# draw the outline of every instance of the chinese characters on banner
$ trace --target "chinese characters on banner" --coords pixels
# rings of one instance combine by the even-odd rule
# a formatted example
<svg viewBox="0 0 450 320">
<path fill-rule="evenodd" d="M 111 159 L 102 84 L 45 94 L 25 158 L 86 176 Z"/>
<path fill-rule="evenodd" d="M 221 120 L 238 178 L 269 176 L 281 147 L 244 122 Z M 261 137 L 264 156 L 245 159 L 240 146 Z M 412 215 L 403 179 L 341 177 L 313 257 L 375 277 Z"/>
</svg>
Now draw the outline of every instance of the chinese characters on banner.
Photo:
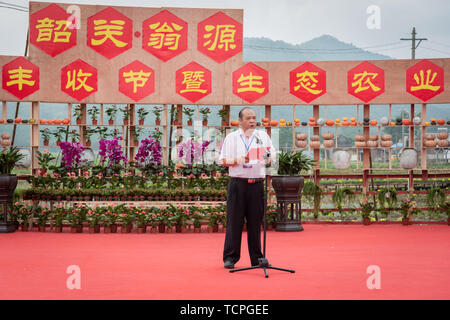
<svg viewBox="0 0 450 320">
<path fill-rule="evenodd" d="M 154 86 L 155 78 L 153 69 L 152 69 L 136 59 L 135 61 L 124 67 L 119 70 L 119 91 L 130 98 L 137 102 L 147 96 L 154 92 Z"/>
<path fill-rule="evenodd" d="M 406 75 L 406 84 L 407 92 L 425 102 L 440 93 L 444 90 L 444 69 L 436 65 L 427 60 L 422 60 L 422 61 L 411 67 L 407 70 Z"/>
<path fill-rule="evenodd" d="M 61 69 L 61 90 L 70 96 L 74 98 L 79 101 L 84 99 L 93 93 L 97 91 L 97 69 L 88 64 L 82 60 L 80 58 L 66 66 Z"/>
<path fill-rule="evenodd" d="M 109 59 L 113 58 L 122 53 L 128 50 L 132 47 L 132 37 L 133 25 L 132 20 L 122 14 L 113 8 L 109 7 L 88 18 L 87 23 L 87 46 Z"/>
<path fill-rule="evenodd" d="M 251 103 L 257 100 L 269 92 L 269 75 L 267 71 L 261 68 L 253 63 L 249 63 L 233 72 L 232 80 L 233 82 L 233 92 L 235 95 L 248 102 Z"/>
<path fill-rule="evenodd" d="M 86 35 L 86 46 L 97 53 L 98 59 L 71 58 L 68 62 L 73 61 L 60 69 L 60 90 L 80 102 L 99 90 L 117 90 L 132 100 L 137 102 L 155 93 L 155 81 L 161 77 L 159 67 L 134 59 L 128 61 L 122 58 L 117 76 L 117 88 L 99 88 L 97 74 L 102 68 L 98 64 L 101 59 L 113 60 L 133 47 L 133 37 L 138 38 L 140 52 L 144 57 L 149 54 L 160 60 L 163 69 L 166 62 L 180 55 L 187 54 L 186 58 L 192 61 L 190 50 L 199 52 L 209 58 L 210 62 L 192 62 L 184 66 L 186 60 L 176 60 L 177 66 L 173 69 L 176 94 L 194 103 L 211 94 L 213 77 L 223 76 L 210 71 L 217 69 L 207 67 L 213 64 L 221 64 L 242 52 L 243 42 L 243 28 L 242 24 L 221 11 L 206 14 L 194 22 L 177 12 L 183 19 L 166 8 L 137 22 L 124 14 L 121 8 L 106 7 L 97 12 L 93 10 L 81 20 L 86 24 L 79 31 L 75 27 L 78 21 L 65 10 L 63 5 L 51 4 L 41 7 L 30 15 L 30 43 L 53 59 L 64 52 L 62 59 L 66 56 L 66 52 L 77 45 L 77 33 Z M 310 103 L 327 94 L 327 76 L 334 80 L 336 75 L 308 61 L 283 75 L 283 82 L 273 83 L 272 94 L 280 89 L 287 92 L 306 103 Z M 269 72 L 274 73 L 273 67 L 265 69 L 251 62 L 237 69 L 233 66 L 242 62 L 234 60 L 226 73 L 232 85 L 232 94 L 249 103 L 253 103 L 269 94 Z M 342 70 L 343 76 L 347 76 L 347 93 L 366 104 L 385 93 L 385 87 L 390 84 L 386 82 L 385 70 L 371 62 L 365 61 L 353 67 Z M 403 71 L 406 79 L 404 91 L 422 101 L 426 102 L 444 91 L 444 68 L 427 60 L 422 60 Z M 2 89 L 22 100 L 40 89 L 40 68 L 21 56 L 2 65 Z M 196 43 L 196 48 L 188 47 L 189 35 L 196 37 L 190 40 Z M 188 29 L 188 25 L 195 23 L 196 27 Z M 280 75 L 271 75 L 278 80 Z M 333 88 L 330 81 L 329 90 Z"/>
<path fill-rule="evenodd" d="M 39 90 L 39 68 L 35 65 L 23 57 L 20 57 L 4 65 L 2 69 L 2 88 L 18 98 L 22 99 Z"/>
<path fill-rule="evenodd" d="M 30 43 L 37 47 L 52 57 L 54 57 L 63 52 L 77 45 L 77 30 L 75 27 L 76 20 L 71 20 L 73 24 L 70 24 L 69 19 L 70 15 L 62 8 L 55 4 L 52 4 L 34 13 L 30 17 Z"/>
<path fill-rule="evenodd" d="M 187 50 L 188 44 L 188 24 L 165 9 L 159 13 L 143 22 L 142 28 L 143 32 L 142 41 L 142 48 L 164 62 L 169 60 Z"/>
<path fill-rule="evenodd" d="M 194 103 L 197 101 L 210 94 L 212 86 L 211 71 L 207 69 L 195 62 L 191 62 L 191 63 L 176 71 L 176 93 L 190 101 Z"/>
<path fill-rule="evenodd" d="M 369 62 L 365 61 L 348 71 L 347 75 L 348 89 L 348 93 L 354 96 L 364 102 L 367 103 L 384 92 L 385 86 L 384 70 L 380 68 Z"/>
<path fill-rule="evenodd" d="M 242 25 L 222 12 L 219 12 L 206 19 L 198 24 L 197 49 L 201 52 L 215 61 L 221 63 L 227 60 L 238 53 L 242 51 L 243 37 L 243 29 Z"/>
<path fill-rule="evenodd" d="M 291 71 L 289 75 L 290 89 L 290 93 L 302 100 L 308 103 L 314 100 L 320 96 L 326 93 L 326 72 L 320 68 L 311 63 L 307 62 L 297 68 Z"/>
</svg>

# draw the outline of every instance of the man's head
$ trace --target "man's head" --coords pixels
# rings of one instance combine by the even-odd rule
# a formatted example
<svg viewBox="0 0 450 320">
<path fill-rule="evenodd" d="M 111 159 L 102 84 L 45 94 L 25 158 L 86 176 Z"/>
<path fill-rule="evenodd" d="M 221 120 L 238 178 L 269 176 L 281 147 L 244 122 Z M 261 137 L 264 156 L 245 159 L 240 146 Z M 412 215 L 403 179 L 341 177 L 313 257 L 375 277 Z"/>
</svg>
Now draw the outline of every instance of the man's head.
<svg viewBox="0 0 450 320">
<path fill-rule="evenodd" d="M 252 131 L 256 128 L 256 114 L 251 108 L 245 107 L 239 113 L 239 119 L 240 125 L 243 131 L 246 132 L 249 130 Z"/>
</svg>

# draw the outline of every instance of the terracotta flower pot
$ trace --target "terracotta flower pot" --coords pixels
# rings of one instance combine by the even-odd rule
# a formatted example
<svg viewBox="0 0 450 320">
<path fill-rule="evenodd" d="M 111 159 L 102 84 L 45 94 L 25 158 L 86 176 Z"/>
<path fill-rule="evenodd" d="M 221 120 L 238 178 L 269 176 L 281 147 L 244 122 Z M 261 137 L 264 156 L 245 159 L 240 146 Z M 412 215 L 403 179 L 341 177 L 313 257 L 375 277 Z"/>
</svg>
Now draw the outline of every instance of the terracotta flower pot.
<svg viewBox="0 0 450 320">
<path fill-rule="evenodd" d="M 117 233 L 117 226 L 118 228 L 117 224 L 111 224 L 110 229 L 111 227 L 111 233 Z"/>
<path fill-rule="evenodd" d="M 201 232 L 201 228 L 199 227 L 195 227 L 194 229 L 194 233 L 200 233 Z M 450 222 L 450 219 L 449 220 Z"/>
<path fill-rule="evenodd" d="M 207 126 L 208 122 L 209 121 L 202 121 L 202 125 L 205 126 Z"/>
<path fill-rule="evenodd" d="M 104 233 L 111 233 L 111 227 L 109 226 L 105 226 L 104 229 Z"/>
<path fill-rule="evenodd" d="M 55 227 L 55 232 L 58 233 L 62 233 L 63 226 L 62 228 L 62 226 L 59 226 Z"/>
<path fill-rule="evenodd" d="M 144 125 L 144 120 L 139 120 L 139 122 L 138 122 L 140 126 Z"/>
<path fill-rule="evenodd" d="M 370 225 L 370 218 L 363 218 L 363 225 Z"/>
<path fill-rule="evenodd" d="M 38 231 L 41 232 L 45 232 L 46 230 L 46 226 L 38 226 Z"/>
<path fill-rule="evenodd" d="M 137 233 L 140 234 L 146 233 L 146 227 L 144 226 L 142 227 L 138 227 L 137 229 Z"/>
<path fill-rule="evenodd" d="M 108 124 L 110 125 L 114 125 L 114 120 L 108 120 Z"/>
<path fill-rule="evenodd" d="M 92 120 L 92 125 L 97 125 L 98 124 L 98 120 Z"/>
<path fill-rule="evenodd" d="M 49 145 L 49 141 L 48 140 L 44 140 L 43 142 L 44 146 L 48 146 Z"/>
<path fill-rule="evenodd" d="M 190 126 L 192 126 L 192 121 L 187 121 L 187 125 Z"/>
<path fill-rule="evenodd" d="M 405 226 L 409 225 L 409 218 L 402 218 L 402 225 L 406 225 Z"/>
<path fill-rule="evenodd" d="M 28 224 L 25 224 L 21 225 L 21 231 L 26 232 L 28 231 Z"/>
<path fill-rule="evenodd" d="M 159 126 L 161 122 L 160 120 L 155 120 L 155 125 Z"/>
<path fill-rule="evenodd" d="M 165 233 L 165 228 L 167 226 L 163 223 L 158 225 L 158 229 L 159 233 Z"/>
</svg>

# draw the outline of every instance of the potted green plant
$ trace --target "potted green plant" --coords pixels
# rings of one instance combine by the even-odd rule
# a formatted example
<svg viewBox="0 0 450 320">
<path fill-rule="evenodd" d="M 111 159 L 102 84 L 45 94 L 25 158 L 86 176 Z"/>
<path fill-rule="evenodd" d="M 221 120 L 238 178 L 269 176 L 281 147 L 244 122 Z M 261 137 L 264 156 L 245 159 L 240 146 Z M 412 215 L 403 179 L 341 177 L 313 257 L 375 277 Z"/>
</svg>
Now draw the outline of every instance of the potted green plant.
<svg viewBox="0 0 450 320">
<path fill-rule="evenodd" d="M 440 205 L 440 207 L 447 216 L 447 223 L 450 227 L 450 202 L 448 201 L 444 202 L 444 203 Z"/>
<path fill-rule="evenodd" d="M 317 185 L 312 181 L 307 181 L 309 182 L 304 183 L 302 194 L 307 197 L 306 198 L 308 202 L 311 206 L 313 210 L 314 219 L 317 220 L 319 216 L 320 212 L 321 199 L 322 197 L 323 190 Z"/>
<path fill-rule="evenodd" d="M 162 112 L 162 108 L 160 107 L 156 107 L 156 105 L 153 109 L 152 113 L 155 115 L 155 124 L 159 126 L 161 121 L 160 117 Z"/>
<path fill-rule="evenodd" d="M 310 171 L 314 164 L 316 162 L 301 151 L 291 153 L 282 152 L 279 156 L 278 161 L 278 168 L 277 175 L 272 176 L 272 185 L 275 191 L 278 203 L 282 204 L 282 210 L 280 210 L 276 229 L 278 231 L 299 231 L 303 230 L 301 223 L 301 211 L 299 211 L 294 214 L 288 215 L 285 209 L 287 209 L 287 204 L 292 203 L 301 203 L 301 194 L 304 183 L 304 176 L 299 174 L 303 171 Z"/>
<path fill-rule="evenodd" d="M 229 109 L 223 108 L 218 111 L 218 113 L 221 119 L 221 125 L 224 126 L 228 126 L 229 124 L 228 119 Z"/>
<path fill-rule="evenodd" d="M 115 118 L 117 112 L 117 108 L 115 104 L 112 105 L 106 109 L 106 113 L 108 117 L 108 124 L 113 126 Z"/>
<path fill-rule="evenodd" d="M 0 199 L 4 201 L 12 202 L 14 197 L 14 192 L 16 188 L 18 183 L 18 179 L 16 175 L 11 173 L 17 163 L 25 157 L 16 147 L 8 147 L 0 152 Z M 3 218 L 3 222 L 0 222 L 0 233 L 7 233 L 15 231 L 15 227 L 13 223 L 7 221 L 7 213 L 5 213 Z"/>
<path fill-rule="evenodd" d="M 380 189 L 377 196 L 377 199 L 380 206 L 380 211 L 386 218 L 389 213 L 389 211 L 393 210 L 398 201 L 397 196 L 397 191 L 395 187 L 394 187 L 387 186 Z"/>
<path fill-rule="evenodd" d="M 426 204 L 429 210 L 434 211 L 432 212 L 436 214 L 439 212 L 439 208 L 443 205 L 445 204 L 446 196 L 445 192 L 440 188 L 438 187 L 432 187 L 428 192 L 426 198 Z"/>
<path fill-rule="evenodd" d="M 202 125 L 205 126 L 207 125 L 208 120 L 208 116 L 211 112 L 210 108 L 206 107 L 200 109 L 200 113 L 202 114 Z"/>
<path fill-rule="evenodd" d="M 77 126 L 82 124 L 83 108 L 82 109 L 81 105 L 75 105 L 74 107 L 74 111 L 73 116 L 75 117 Z"/>
<path fill-rule="evenodd" d="M 370 214 L 374 209 L 375 211 L 375 205 L 369 201 L 370 200 L 366 197 L 364 197 L 362 201 L 363 202 L 360 202 L 361 211 L 361 215 L 363 220 L 363 224 L 366 225 L 370 225 Z"/>
<path fill-rule="evenodd" d="M 96 209 L 92 210 L 93 209 L 88 209 L 87 214 L 86 216 L 89 228 L 89 230 L 88 228 L 89 233 L 99 233 L 100 231 L 100 220 L 101 216 L 97 210 Z"/>
<path fill-rule="evenodd" d="M 415 213 L 414 208 L 413 208 L 415 204 L 414 197 L 413 195 L 410 195 L 401 200 L 401 201 L 399 209 L 402 215 L 402 224 L 407 226 L 407 225 L 411 224 L 410 221 L 410 215 L 414 214 Z"/>
<path fill-rule="evenodd" d="M 99 111 L 96 106 L 94 106 L 88 110 L 88 113 L 91 117 L 92 123 L 93 125 L 97 125 L 98 119 L 97 121 L 97 117 L 99 113 Z"/>
<path fill-rule="evenodd" d="M 123 121 L 124 125 L 128 125 L 129 120 L 130 112 L 129 108 L 126 106 L 122 109 L 119 110 L 122 112 L 123 116 Z"/>
<path fill-rule="evenodd" d="M 150 112 L 144 109 L 146 108 L 142 107 L 137 110 L 138 115 L 139 125 L 144 125 L 144 124 L 145 119 L 146 115 Z"/>
<path fill-rule="evenodd" d="M 355 194 L 354 190 L 346 186 L 339 188 L 335 190 L 332 196 L 332 201 L 338 210 L 339 213 L 342 218 L 345 214 L 344 210 L 344 206 L 345 204 L 349 205 L 353 202 L 355 198 Z"/>
<path fill-rule="evenodd" d="M 55 232 L 60 233 L 62 232 L 63 224 L 64 219 L 66 214 L 64 207 L 61 205 L 56 205 L 56 206 L 53 211 L 53 215 L 52 215 L 55 226 Z"/>
<path fill-rule="evenodd" d="M 45 129 L 41 129 L 40 132 L 42 135 L 43 141 L 43 145 L 48 147 L 50 139 L 52 133 L 51 132 L 48 128 L 43 128 Z"/>
<path fill-rule="evenodd" d="M 183 108 L 183 113 L 188 117 L 187 124 L 188 126 L 192 126 L 194 110 L 188 107 L 184 107 L 186 108 Z"/>
</svg>

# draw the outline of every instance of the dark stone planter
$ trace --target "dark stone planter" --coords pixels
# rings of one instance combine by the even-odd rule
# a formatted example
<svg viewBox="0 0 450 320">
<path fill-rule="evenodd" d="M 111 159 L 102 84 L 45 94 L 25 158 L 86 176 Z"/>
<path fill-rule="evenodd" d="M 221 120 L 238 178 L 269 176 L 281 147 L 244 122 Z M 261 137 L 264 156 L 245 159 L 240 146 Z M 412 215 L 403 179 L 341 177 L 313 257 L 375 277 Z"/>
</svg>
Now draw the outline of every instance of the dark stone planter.
<svg viewBox="0 0 450 320">
<path fill-rule="evenodd" d="M 6 203 L 11 202 L 12 204 L 14 191 L 17 186 L 18 180 L 16 175 L 2 174 L 0 176 L 0 200 L 3 204 L 3 221 L 0 222 L 0 233 L 10 233 L 15 232 L 16 228 L 14 223 L 10 221 L 7 221 Z"/>
<path fill-rule="evenodd" d="M 275 191 L 277 199 L 277 210 L 278 214 L 276 231 L 302 231 L 303 229 L 301 222 L 301 193 L 304 183 L 304 177 L 299 175 L 295 176 L 272 176 L 272 185 Z"/>
</svg>

